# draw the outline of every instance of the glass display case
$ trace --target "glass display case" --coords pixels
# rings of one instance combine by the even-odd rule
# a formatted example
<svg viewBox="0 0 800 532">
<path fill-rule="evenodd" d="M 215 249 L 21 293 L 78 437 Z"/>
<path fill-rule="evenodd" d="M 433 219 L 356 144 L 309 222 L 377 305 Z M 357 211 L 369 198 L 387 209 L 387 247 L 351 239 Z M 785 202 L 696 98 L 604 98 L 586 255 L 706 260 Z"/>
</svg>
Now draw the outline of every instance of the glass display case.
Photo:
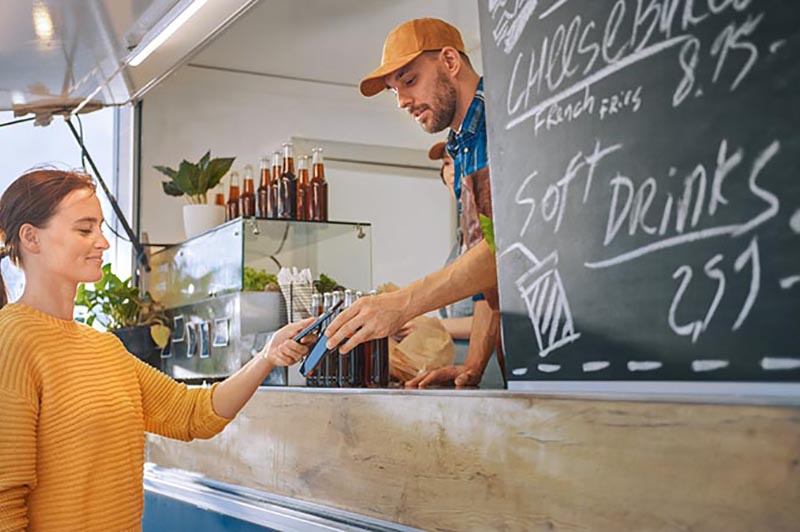
<svg viewBox="0 0 800 532">
<path fill-rule="evenodd" d="M 281 267 L 309 268 L 315 280 L 323 273 L 343 286 L 368 292 L 372 287 L 371 227 L 369 223 L 317 222 L 237 218 L 212 230 L 154 253 L 150 258 L 151 271 L 142 276 L 142 287 L 167 308 L 172 330 L 171 341 L 162 354 L 162 370 L 176 378 L 190 382 L 219 380 L 235 372 L 265 345 L 272 333 L 287 322 L 286 302 L 280 292 L 249 292 L 243 290 L 245 267 L 277 274 Z M 264 384 L 303 384 L 303 380 L 296 369 L 277 368 Z"/>
</svg>

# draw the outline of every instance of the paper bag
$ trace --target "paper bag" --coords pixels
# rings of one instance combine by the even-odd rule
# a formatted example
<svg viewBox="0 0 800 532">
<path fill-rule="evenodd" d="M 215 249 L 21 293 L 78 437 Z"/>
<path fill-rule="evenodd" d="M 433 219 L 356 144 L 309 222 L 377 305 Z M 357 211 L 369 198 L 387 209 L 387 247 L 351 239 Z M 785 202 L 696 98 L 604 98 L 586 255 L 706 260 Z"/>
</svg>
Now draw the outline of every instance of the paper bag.
<svg viewBox="0 0 800 532">
<path fill-rule="evenodd" d="M 414 330 L 399 343 L 389 338 L 390 375 L 404 382 L 416 377 L 420 372 L 441 368 L 452 364 L 455 357 L 455 349 L 453 341 L 450 335 L 444 328 L 439 319 L 420 316 L 411 321 L 416 325 Z"/>
</svg>

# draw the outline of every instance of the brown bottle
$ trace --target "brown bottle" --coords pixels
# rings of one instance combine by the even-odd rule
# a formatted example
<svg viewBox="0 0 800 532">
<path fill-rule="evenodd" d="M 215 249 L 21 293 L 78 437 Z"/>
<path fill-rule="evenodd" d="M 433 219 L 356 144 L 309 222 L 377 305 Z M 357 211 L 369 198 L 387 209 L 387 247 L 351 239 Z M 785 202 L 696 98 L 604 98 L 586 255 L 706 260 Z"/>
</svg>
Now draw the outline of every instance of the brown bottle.
<svg viewBox="0 0 800 532">
<path fill-rule="evenodd" d="M 389 383 L 390 370 L 389 365 L 389 347 L 388 338 L 384 337 L 370 341 L 371 360 L 370 364 L 368 381 L 369 385 L 377 387 L 387 387 Z M 370 296 L 378 295 L 376 291 L 372 289 Z"/>
<path fill-rule="evenodd" d="M 323 358 L 324 368 L 324 382 L 323 386 L 328 387 L 339 387 L 339 360 L 341 357 L 338 348 L 335 348 L 327 351 Z M 331 303 L 333 307 L 343 299 L 343 293 L 340 291 L 333 291 L 331 294 Z M 339 311 L 331 317 L 331 321 L 337 317 L 340 311 Z"/>
<path fill-rule="evenodd" d="M 311 196 L 308 219 L 318 221 L 328 221 L 328 185 L 325 179 L 324 164 L 322 152 L 322 148 L 317 148 L 313 150 L 312 171 L 312 177 L 310 185 L 310 196 Z"/>
<path fill-rule="evenodd" d="M 348 358 L 348 364 L 349 373 L 348 378 L 349 386 L 354 387 L 363 387 L 367 385 L 366 370 L 365 347 L 366 343 L 362 343 L 349 352 L 347 356 L 342 358 Z M 358 291 L 351 296 L 351 304 L 362 297 L 362 293 Z M 346 297 L 347 299 L 347 290 Z"/>
<path fill-rule="evenodd" d="M 240 192 L 240 178 L 238 172 L 234 171 L 230 173 L 230 182 L 228 196 L 228 200 L 226 204 L 226 221 L 232 220 L 240 216 L 239 204 Z"/>
<path fill-rule="evenodd" d="M 277 208 L 276 218 L 285 219 L 293 220 L 297 219 L 297 183 L 294 164 L 293 146 L 290 142 L 283 145 L 283 156 L 282 167 L 276 190 Z"/>
<path fill-rule="evenodd" d="M 270 188 L 268 216 L 270 218 L 277 218 L 277 200 L 278 184 L 281 173 L 281 152 L 275 151 L 272 156 L 272 179 Z"/>
<path fill-rule="evenodd" d="M 338 387 L 356 387 L 357 385 L 353 375 L 354 368 L 352 362 L 354 358 L 355 350 L 351 350 L 348 354 L 344 355 L 339 354 L 337 358 L 338 362 Z M 354 303 L 354 294 L 352 290 L 346 289 L 344 292 L 344 301 L 340 311 L 344 311 Z"/>
<path fill-rule="evenodd" d="M 271 182 L 270 167 L 269 168 L 270 160 L 266 157 L 262 157 L 260 164 L 260 182 L 257 193 L 256 216 L 261 219 L 268 218 L 270 207 L 269 194 Z"/>
<path fill-rule="evenodd" d="M 310 220 L 310 188 L 308 164 L 309 164 L 309 157 L 305 155 L 299 159 L 297 187 L 297 219 L 302 220 Z"/>
<path fill-rule="evenodd" d="M 214 188 L 215 198 L 214 205 L 219 206 L 226 207 L 226 204 L 224 190 L 224 183 L 220 183 Z"/>
<path fill-rule="evenodd" d="M 254 217 L 256 214 L 256 200 L 254 184 L 253 169 L 252 165 L 245 165 L 244 174 L 244 185 L 242 193 L 239 200 L 240 211 L 240 215 L 244 217 Z"/>
</svg>

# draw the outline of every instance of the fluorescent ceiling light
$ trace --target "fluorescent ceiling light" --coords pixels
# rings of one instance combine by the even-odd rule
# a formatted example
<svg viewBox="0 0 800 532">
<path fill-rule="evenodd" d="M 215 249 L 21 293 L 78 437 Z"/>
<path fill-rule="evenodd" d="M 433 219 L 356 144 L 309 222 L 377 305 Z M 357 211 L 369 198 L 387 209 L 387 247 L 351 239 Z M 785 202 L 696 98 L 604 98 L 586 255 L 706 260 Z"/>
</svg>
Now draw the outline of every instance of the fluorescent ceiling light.
<svg viewBox="0 0 800 532">
<path fill-rule="evenodd" d="M 207 0 L 195 0 L 187 7 L 162 30 L 129 60 L 129 65 L 135 67 L 141 63 L 154 51 L 162 44 L 205 4 Z"/>
<path fill-rule="evenodd" d="M 34 31 L 37 37 L 41 41 L 49 41 L 53 38 L 54 32 L 54 28 L 51 15 L 47 7 L 40 2 L 36 2 L 33 6 L 33 15 Z"/>
</svg>

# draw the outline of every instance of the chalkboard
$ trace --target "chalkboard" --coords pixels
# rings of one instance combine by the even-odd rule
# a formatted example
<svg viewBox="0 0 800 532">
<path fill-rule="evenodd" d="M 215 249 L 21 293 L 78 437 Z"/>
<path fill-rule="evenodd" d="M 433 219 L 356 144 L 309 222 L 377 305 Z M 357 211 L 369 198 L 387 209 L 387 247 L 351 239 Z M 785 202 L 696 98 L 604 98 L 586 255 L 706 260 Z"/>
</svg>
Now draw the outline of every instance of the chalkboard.
<svg viewBox="0 0 800 532">
<path fill-rule="evenodd" d="M 503 337 L 508 378 L 513 381 L 689 381 L 800 382 L 800 3 L 777 0 L 622 0 L 612 1 L 544 0 L 482 0 L 479 4 Z"/>
</svg>

